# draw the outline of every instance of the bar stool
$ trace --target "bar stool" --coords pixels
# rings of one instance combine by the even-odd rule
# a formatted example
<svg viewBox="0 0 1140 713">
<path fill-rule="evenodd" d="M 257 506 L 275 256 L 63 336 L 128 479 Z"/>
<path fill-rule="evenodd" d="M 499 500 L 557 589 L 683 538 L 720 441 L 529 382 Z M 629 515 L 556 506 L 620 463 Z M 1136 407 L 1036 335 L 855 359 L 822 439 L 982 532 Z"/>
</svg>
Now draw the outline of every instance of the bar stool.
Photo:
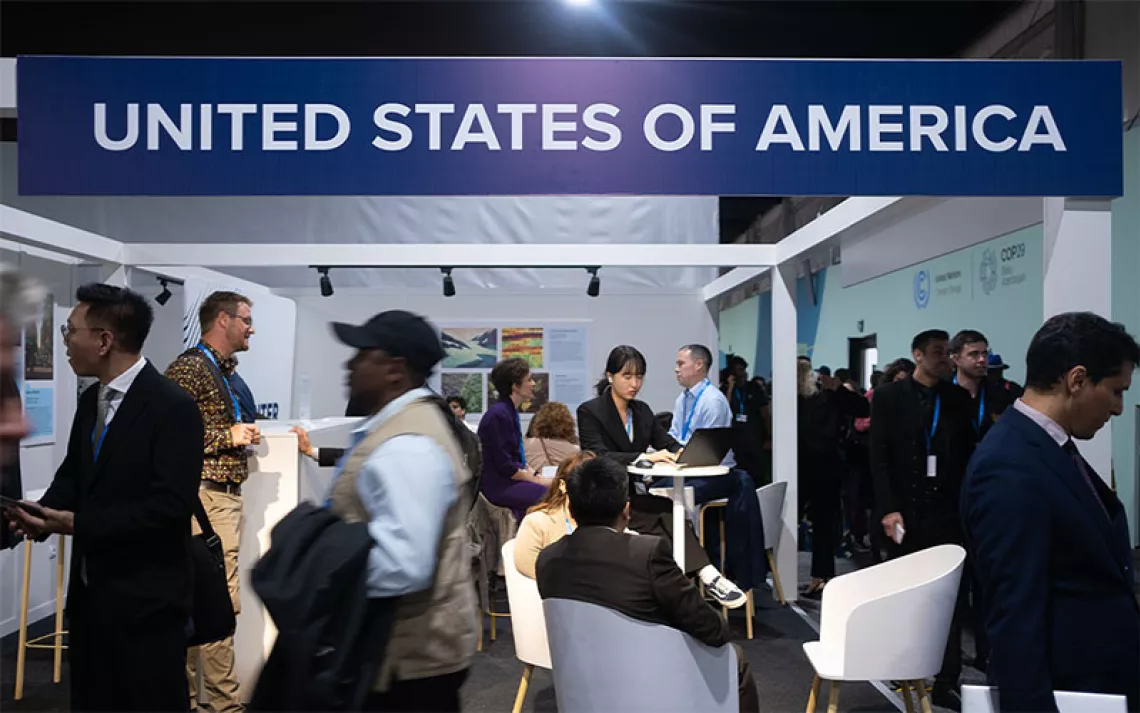
<svg viewBox="0 0 1140 713">
<path fill-rule="evenodd" d="M 704 521 L 706 512 L 712 508 L 725 509 L 729 501 L 725 498 L 708 501 L 698 507 L 698 522 L 697 527 L 699 540 L 701 547 L 705 548 L 705 540 Z M 719 522 L 720 556 L 720 570 L 723 574 L 726 570 L 726 532 L 724 512 L 721 512 Z M 748 641 L 753 639 L 753 622 L 754 606 L 752 590 L 747 590 L 746 595 L 746 632 Z M 722 606 L 723 615 L 727 620 L 728 614 L 727 607 Z M 701 588 L 703 594 L 703 584 Z"/>
<path fill-rule="evenodd" d="M 14 700 L 22 700 L 27 649 L 54 649 L 54 664 L 53 683 L 61 682 L 62 652 L 68 646 L 62 642 L 68 632 L 63 629 L 65 582 L 64 564 L 66 551 L 66 535 L 59 534 L 58 539 L 56 578 L 56 611 L 54 632 L 28 640 L 27 636 L 28 616 L 28 607 L 33 541 L 27 538 L 24 543 L 24 560 L 21 605 L 19 624 L 17 662 Z M 41 643 L 48 639 L 52 639 L 52 643 Z"/>
</svg>

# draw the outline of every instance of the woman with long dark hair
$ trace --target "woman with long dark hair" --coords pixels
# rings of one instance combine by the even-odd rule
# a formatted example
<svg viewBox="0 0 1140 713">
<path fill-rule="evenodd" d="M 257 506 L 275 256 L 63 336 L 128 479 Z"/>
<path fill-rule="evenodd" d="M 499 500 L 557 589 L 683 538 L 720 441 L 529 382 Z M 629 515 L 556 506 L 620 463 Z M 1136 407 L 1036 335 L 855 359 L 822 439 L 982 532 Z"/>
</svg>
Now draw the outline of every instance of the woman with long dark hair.
<svg viewBox="0 0 1140 713">
<path fill-rule="evenodd" d="M 643 386 L 647 361 L 638 349 L 622 344 L 610 352 L 603 377 L 596 386 L 598 396 L 582 404 L 578 410 L 579 441 L 582 449 L 627 465 L 642 460 L 654 462 L 673 462 L 681 445 L 667 433 L 649 405 L 636 398 Z M 733 608 L 743 605 L 746 599 L 742 591 L 714 568 L 691 527 L 686 527 L 684 533 L 675 533 L 686 538 L 684 572 L 699 577 L 716 599 L 725 606 Z M 642 534 L 651 534 L 673 540 L 671 499 L 648 494 L 641 480 L 631 480 L 630 506 L 631 510 L 630 528 Z"/>
</svg>

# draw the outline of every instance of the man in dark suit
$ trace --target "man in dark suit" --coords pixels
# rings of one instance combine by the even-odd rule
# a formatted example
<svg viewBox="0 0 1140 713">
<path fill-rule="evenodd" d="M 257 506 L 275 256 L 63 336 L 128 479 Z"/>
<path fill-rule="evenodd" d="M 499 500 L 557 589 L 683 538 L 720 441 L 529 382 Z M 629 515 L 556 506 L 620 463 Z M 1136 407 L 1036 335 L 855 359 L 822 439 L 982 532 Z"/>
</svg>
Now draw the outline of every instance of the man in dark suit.
<svg viewBox="0 0 1140 713">
<path fill-rule="evenodd" d="M 6 510 L 19 529 L 36 538 L 55 532 L 74 535 L 68 598 L 71 709 L 79 711 L 179 711 L 188 709 L 185 674 L 187 629 L 191 610 L 190 522 L 202 464 L 203 425 L 193 399 L 139 356 L 153 321 L 153 311 L 144 297 L 121 287 L 92 283 L 77 290 L 77 304 L 62 329 L 70 362 L 77 375 L 99 378 L 80 398 L 64 460 L 40 503 L 39 516 L 17 507 Z"/>
<path fill-rule="evenodd" d="M 697 589 L 674 562 L 667 540 L 649 535 L 628 535 L 623 532 L 629 520 L 628 484 L 625 470 L 611 459 L 596 458 L 586 462 L 570 473 L 566 482 L 570 511 L 578 526 L 577 530 L 546 548 L 539 554 L 536 565 L 536 580 L 542 599 L 561 598 L 586 602 L 610 608 L 636 619 L 676 628 L 711 648 L 728 645 L 728 626 L 719 614 L 703 600 Z M 740 647 L 735 647 L 739 670 L 740 711 L 751 713 L 759 710 L 758 696 L 749 666 Z"/>
<path fill-rule="evenodd" d="M 1052 692 L 1062 690 L 1127 695 L 1129 710 L 1140 711 L 1140 608 L 1135 597 L 1128 524 L 1121 502 L 1079 453 L 1073 439 L 1088 440 L 1123 409 L 1123 396 L 1140 361 L 1140 345 L 1121 327 L 1091 313 L 1067 313 L 1049 319 L 1037 333 L 1028 348 L 1026 392 L 997 422 L 976 452 L 967 476 L 962 504 L 966 536 L 983 589 L 991 654 L 988 672 L 991 683 L 998 686 L 1001 711 L 1057 711 Z"/>
<path fill-rule="evenodd" d="M 876 508 L 886 537 L 897 544 L 892 553 L 900 556 L 942 544 L 962 544 L 962 537 L 958 503 L 966 467 L 976 442 L 969 393 L 950 382 L 951 362 L 948 351 L 949 334 L 938 329 L 917 334 L 911 345 L 916 367 L 912 377 L 880 386 L 873 394 L 870 449 Z M 936 678 L 932 698 L 936 705 L 959 710 L 958 681 L 961 670 L 961 606 L 964 602 L 964 590 L 960 592 L 947 643 L 943 667 Z"/>
</svg>

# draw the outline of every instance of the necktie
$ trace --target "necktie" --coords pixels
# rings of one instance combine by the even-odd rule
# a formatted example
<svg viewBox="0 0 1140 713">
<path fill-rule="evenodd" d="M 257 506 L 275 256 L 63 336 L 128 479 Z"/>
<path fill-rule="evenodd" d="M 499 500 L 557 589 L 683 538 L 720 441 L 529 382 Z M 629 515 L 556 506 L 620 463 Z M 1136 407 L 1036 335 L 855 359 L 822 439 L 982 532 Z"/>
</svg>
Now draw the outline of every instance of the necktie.
<svg viewBox="0 0 1140 713">
<path fill-rule="evenodd" d="M 105 429 L 110 403 L 116 391 L 108 385 L 100 389 L 99 397 L 97 401 L 97 416 L 94 430 L 96 441 L 100 439 Z"/>
<path fill-rule="evenodd" d="M 1097 503 L 1108 517 L 1108 512 L 1092 480 L 1085 462 L 1073 440 L 1069 439 L 1064 445 L 1063 448 L 1067 454 L 1071 457 L 1092 493 Z"/>
</svg>

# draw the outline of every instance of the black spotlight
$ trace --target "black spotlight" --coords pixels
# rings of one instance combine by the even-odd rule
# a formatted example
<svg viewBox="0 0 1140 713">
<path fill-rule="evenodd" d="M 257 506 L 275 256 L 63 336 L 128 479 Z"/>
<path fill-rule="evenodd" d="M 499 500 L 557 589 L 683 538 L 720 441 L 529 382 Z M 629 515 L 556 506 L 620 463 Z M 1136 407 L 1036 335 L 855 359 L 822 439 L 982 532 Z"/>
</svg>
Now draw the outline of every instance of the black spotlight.
<svg viewBox="0 0 1140 713">
<path fill-rule="evenodd" d="M 443 275 L 443 295 L 446 297 L 453 297 L 456 293 L 455 286 L 451 275 L 452 271 L 452 268 L 440 268 Z"/>
<path fill-rule="evenodd" d="M 587 290 L 587 295 L 590 297 L 597 297 L 600 293 L 600 279 L 598 276 L 599 267 L 593 267 L 591 268 L 586 268 L 587 272 L 592 276 L 589 282 Z"/>
<path fill-rule="evenodd" d="M 334 292 L 329 274 L 329 267 L 318 267 L 317 270 L 321 276 L 319 282 L 321 295 L 324 297 L 328 297 L 332 296 Z"/>
<path fill-rule="evenodd" d="M 154 300 L 161 306 L 165 305 L 174 294 L 168 289 L 168 280 L 161 278 L 157 278 L 162 287 L 162 292 Z"/>
</svg>

